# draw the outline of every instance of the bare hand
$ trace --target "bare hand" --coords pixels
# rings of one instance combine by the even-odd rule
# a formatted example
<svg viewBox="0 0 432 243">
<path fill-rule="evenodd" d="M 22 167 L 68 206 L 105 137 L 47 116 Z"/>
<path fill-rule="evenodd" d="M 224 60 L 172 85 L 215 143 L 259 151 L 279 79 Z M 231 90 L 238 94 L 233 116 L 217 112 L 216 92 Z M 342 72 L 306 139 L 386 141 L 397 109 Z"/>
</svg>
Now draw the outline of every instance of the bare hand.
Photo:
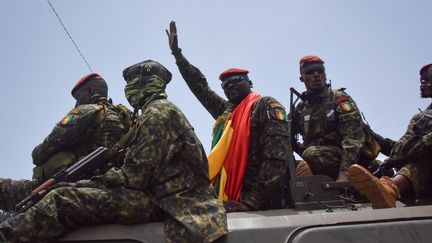
<svg viewBox="0 0 432 243">
<path fill-rule="evenodd" d="M 172 52 L 177 52 L 179 51 L 178 42 L 177 31 L 175 21 L 171 21 L 170 24 L 170 28 L 169 32 L 166 28 L 166 31 L 168 38 L 170 48 Z"/>
<path fill-rule="evenodd" d="M 250 209 L 245 205 L 237 201 L 231 200 L 224 202 L 224 207 L 227 212 L 236 212 L 249 211 Z"/>
</svg>

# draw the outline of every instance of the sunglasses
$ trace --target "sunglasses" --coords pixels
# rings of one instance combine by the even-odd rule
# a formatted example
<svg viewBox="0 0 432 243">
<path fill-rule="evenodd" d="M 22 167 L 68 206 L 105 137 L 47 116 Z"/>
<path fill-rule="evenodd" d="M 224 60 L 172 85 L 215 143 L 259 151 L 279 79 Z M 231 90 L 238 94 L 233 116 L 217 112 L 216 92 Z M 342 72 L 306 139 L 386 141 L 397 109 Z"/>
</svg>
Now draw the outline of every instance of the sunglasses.
<svg viewBox="0 0 432 243">
<path fill-rule="evenodd" d="M 309 75 L 311 75 L 315 73 L 316 72 L 319 74 L 323 74 L 325 72 L 324 69 L 320 68 L 313 68 L 315 69 L 311 69 L 304 72 L 304 74 Z"/>
<path fill-rule="evenodd" d="M 243 76 L 232 76 L 234 77 L 227 78 L 222 81 L 221 85 L 222 89 L 226 89 L 227 88 L 231 85 L 236 85 L 242 81 L 247 80 L 245 81 L 249 80 Z"/>
</svg>

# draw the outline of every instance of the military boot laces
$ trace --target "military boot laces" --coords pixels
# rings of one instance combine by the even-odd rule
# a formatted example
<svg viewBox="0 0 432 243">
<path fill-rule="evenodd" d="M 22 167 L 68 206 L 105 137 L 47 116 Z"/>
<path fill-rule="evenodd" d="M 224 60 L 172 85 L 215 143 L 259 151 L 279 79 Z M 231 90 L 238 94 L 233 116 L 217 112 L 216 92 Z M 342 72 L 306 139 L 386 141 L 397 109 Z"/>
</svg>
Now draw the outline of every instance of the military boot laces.
<svg viewBox="0 0 432 243">
<path fill-rule="evenodd" d="M 354 164 L 348 170 L 348 177 L 354 188 L 363 195 L 367 197 L 370 202 L 371 202 L 374 209 L 383 208 L 389 208 L 396 207 L 396 200 L 400 199 L 400 194 L 399 190 L 389 177 L 384 176 L 379 179 L 373 175 L 366 169 L 360 165 Z"/>
<path fill-rule="evenodd" d="M 309 176 L 313 175 L 312 171 L 310 167 L 307 162 L 306 162 L 302 160 L 297 166 L 295 170 L 295 176 Z"/>
</svg>

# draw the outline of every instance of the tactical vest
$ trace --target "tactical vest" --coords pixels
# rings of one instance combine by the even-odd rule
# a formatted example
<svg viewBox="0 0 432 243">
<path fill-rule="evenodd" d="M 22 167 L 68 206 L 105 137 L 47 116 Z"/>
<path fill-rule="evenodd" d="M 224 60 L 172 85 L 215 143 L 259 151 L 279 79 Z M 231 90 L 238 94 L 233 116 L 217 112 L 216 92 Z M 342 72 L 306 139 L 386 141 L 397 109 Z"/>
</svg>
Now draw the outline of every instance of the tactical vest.
<svg viewBox="0 0 432 243">
<path fill-rule="evenodd" d="M 297 108 L 297 114 L 299 114 L 299 131 L 303 138 L 303 141 L 306 146 L 315 145 L 332 145 L 337 146 L 341 143 L 338 141 L 336 130 L 337 126 L 336 113 L 336 105 L 333 91 L 328 88 L 328 94 L 320 100 L 316 100 L 312 103 L 307 100 L 300 103 Z"/>
<path fill-rule="evenodd" d="M 312 104 L 307 100 L 300 103 L 297 109 L 297 114 L 299 114 L 300 134 L 302 135 L 304 144 L 307 147 L 313 145 L 322 146 L 331 145 L 340 147 L 342 142 L 337 133 L 336 107 L 337 107 L 334 91 L 328 89 L 328 94 L 323 97 L 322 101 L 316 100 Z M 381 148 L 375 138 L 373 137 L 372 132 L 369 126 L 363 123 L 364 124 L 365 138 L 365 143 L 360 152 L 360 160 L 370 161 L 376 158 L 380 152 Z M 344 88 L 336 90 L 336 92 L 343 92 Z M 307 104 L 311 104 L 307 108 Z"/>
<path fill-rule="evenodd" d="M 56 174 L 56 173 L 72 164 L 101 146 L 110 148 L 128 131 L 131 125 L 131 114 L 127 108 L 120 104 L 115 106 L 106 102 L 100 102 L 97 104 L 101 106 L 101 108 L 95 118 L 92 128 L 87 132 L 90 136 L 69 150 L 65 149 L 56 153 L 48 159 L 46 163 L 34 168 L 33 173 L 33 180 L 44 181 Z M 82 134 L 82 136 L 86 136 L 88 134 Z"/>
<path fill-rule="evenodd" d="M 432 110 L 430 106 L 426 109 L 426 110 L 418 114 L 418 119 L 413 125 L 413 130 L 416 135 L 423 136 L 431 132 L 432 132 Z"/>
</svg>

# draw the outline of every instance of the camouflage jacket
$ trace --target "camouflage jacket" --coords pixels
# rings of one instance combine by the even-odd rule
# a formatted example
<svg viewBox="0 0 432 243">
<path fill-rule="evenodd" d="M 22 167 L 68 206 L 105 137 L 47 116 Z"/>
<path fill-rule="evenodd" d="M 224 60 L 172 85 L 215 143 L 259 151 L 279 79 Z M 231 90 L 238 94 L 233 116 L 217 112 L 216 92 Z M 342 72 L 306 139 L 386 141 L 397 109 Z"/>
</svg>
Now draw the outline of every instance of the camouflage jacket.
<svg viewBox="0 0 432 243">
<path fill-rule="evenodd" d="M 77 106 L 69 112 L 61 121 L 57 123 L 50 134 L 46 137 L 42 143 L 35 147 L 32 153 L 33 163 L 37 166 L 43 165 L 55 154 L 66 151 L 73 153 L 76 159 L 80 159 L 101 146 L 110 147 L 116 143 L 127 131 L 130 125 L 122 117 L 124 115 L 118 108 L 114 106 L 105 99 L 101 99 L 97 104 L 89 104 Z"/>
<path fill-rule="evenodd" d="M 273 195 L 278 189 L 281 177 L 284 175 L 289 161 L 293 158 L 290 144 L 289 131 L 289 127 L 283 106 L 272 97 L 261 97 L 253 106 L 250 122 L 251 122 L 248 161 L 240 197 L 240 201 L 255 210 L 268 208 Z M 201 72 L 187 61 L 181 53 L 175 55 L 179 70 L 187 84 L 197 98 L 212 116 L 216 119 L 223 114 L 230 112 L 235 108 L 232 104 L 221 97 L 209 88 L 207 81 Z M 282 111 L 284 117 L 281 119 L 275 115 L 276 110 Z"/>
<path fill-rule="evenodd" d="M 389 160 L 396 163 L 401 162 L 407 162 L 411 163 L 426 159 L 430 160 L 431 153 L 432 149 L 432 103 L 426 110 L 417 114 L 413 116 L 404 135 L 399 139 L 393 147 L 391 153 Z"/>
<path fill-rule="evenodd" d="M 212 241 L 227 233 L 226 216 L 225 210 L 217 198 L 208 178 L 208 164 L 204 149 L 195 134 L 192 127 L 182 112 L 172 103 L 165 99 L 158 99 L 151 102 L 143 109 L 142 113 L 138 119 L 131 138 L 131 143 L 125 157 L 123 166 L 119 169 L 113 168 L 103 175 L 91 178 L 90 186 L 108 188 L 124 186 L 130 189 L 144 191 L 150 197 L 151 201 L 168 215 L 165 220 L 171 219 L 187 228 L 189 234 L 194 236 L 201 242 Z M 78 185 L 82 186 L 87 182 L 79 181 Z"/>
<path fill-rule="evenodd" d="M 350 165 L 358 162 L 360 155 L 360 151 L 365 142 L 365 134 L 364 127 L 361 116 L 356 104 L 353 100 L 343 89 L 332 90 L 326 86 L 320 93 L 314 94 L 310 94 L 305 91 L 302 95 L 302 100 L 296 107 L 293 116 L 293 135 L 300 134 L 303 140 L 303 147 L 306 148 L 310 146 L 325 146 L 332 145 L 342 148 L 342 155 L 340 169 L 342 171 L 346 171 Z M 295 146 L 295 151 L 301 155 L 302 151 Z"/>
</svg>

